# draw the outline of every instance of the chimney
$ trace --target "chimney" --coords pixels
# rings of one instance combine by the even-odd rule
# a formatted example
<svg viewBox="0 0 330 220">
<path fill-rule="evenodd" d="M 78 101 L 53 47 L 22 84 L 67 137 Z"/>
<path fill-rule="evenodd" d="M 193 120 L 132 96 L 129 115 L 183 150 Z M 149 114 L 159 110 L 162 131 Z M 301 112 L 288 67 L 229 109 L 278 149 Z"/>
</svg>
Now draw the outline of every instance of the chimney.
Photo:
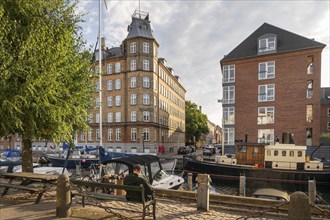
<svg viewBox="0 0 330 220">
<path fill-rule="evenodd" d="M 105 43 L 105 39 L 103 36 L 101 39 L 101 49 L 104 50 L 105 50 L 106 47 Z"/>
<path fill-rule="evenodd" d="M 200 112 L 202 112 L 202 107 L 200 105 L 199 108 Z"/>
</svg>

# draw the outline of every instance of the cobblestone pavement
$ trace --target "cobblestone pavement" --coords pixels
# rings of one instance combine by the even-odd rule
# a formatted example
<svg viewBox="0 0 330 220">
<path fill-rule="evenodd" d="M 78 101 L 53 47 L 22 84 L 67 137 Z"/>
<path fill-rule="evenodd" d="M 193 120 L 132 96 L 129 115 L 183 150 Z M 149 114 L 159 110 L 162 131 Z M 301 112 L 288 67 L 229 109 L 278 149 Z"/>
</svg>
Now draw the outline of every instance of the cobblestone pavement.
<svg viewBox="0 0 330 220">
<path fill-rule="evenodd" d="M 210 206 L 209 211 L 201 211 L 197 210 L 197 204 L 185 201 L 179 201 L 163 198 L 157 199 L 157 210 L 156 212 L 157 220 L 180 220 L 178 219 L 195 220 L 209 219 L 216 220 L 235 220 L 243 216 L 248 215 L 248 213 L 244 213 L 240 210 L 227 208 L 215 207 Z M 24 220 L 28 219 L 35 220 L 41 220 L 56 219 L 56 202 L 54 196 L 48 196 L 38 204 L 33 203 L 36 198 L 32 198 L 25 200 L 8 200 L 8 198 L 4 200 L 0 200 L 0 220 Z M 78 199 L 74 199 L 72 206 L 72 215 L 69 217 L 61 219 L 88 219 L 103 220 L 108 219 L 115 220 L 124 219 L 133 220 L 142 219 L 140 214 L 131 212 L 126 210 L 124 212 L 121 208 L 127 208 L 127 203 L 115 202 L 102 203 L 103 206 L 112 207 L 110 214 L 103 209 L 90 204 L 85 207 L 82 207 Z M 260 219 L 284 219 L 282 218 L 269 218 L 249 218 L 249 220 Z M 136 209 L 133 204 L 129 204 L 129 209 L 132 210 Z M 148 215 L 147 219 L 152 219 L 152 217 Z"/>
</svg>

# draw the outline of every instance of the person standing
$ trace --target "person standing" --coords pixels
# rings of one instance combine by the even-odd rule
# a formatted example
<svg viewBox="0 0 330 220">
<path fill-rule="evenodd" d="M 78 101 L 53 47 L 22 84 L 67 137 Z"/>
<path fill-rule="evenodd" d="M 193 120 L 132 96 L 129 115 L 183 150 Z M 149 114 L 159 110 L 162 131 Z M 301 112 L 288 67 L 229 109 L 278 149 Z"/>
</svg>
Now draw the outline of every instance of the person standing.
<svg viewBox="0 0 330 220">
<path fill-rule="evenodd" d="M 143 186 L 145 191 L 145 197 L 147 202 L 153 198 L 154 191 L 152 187 L 149 183 L 142 175 L 142 169 L 140 165 L 137 164 L 133 166 L 133 173 L 129 175 L 124 178 L 124 185 L 129 185 L 138 186 L 142 185 Z M 137 201 L 141 202 L 142 200 L 140 192 L 131 191 L 127 191 L 126 194 L 126 199 L 129 201 Z"/>
</svg>

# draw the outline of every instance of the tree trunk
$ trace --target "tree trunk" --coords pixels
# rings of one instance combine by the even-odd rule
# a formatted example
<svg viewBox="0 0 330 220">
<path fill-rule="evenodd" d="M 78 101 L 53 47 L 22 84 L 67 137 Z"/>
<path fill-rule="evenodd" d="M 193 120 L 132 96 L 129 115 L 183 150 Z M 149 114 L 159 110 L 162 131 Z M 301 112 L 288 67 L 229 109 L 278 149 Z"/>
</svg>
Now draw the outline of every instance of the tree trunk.
<svg viewBox="0 0 330 220">
<path fill-rule="evenodd" d="M 32 148 L 32 143 L 30 139 L 23 138 L 22 141 L 23 146 L 22 147 L 22 171 L 25 172 L 32 172 L 33 174 L 33 165 Z"/>
</svg>

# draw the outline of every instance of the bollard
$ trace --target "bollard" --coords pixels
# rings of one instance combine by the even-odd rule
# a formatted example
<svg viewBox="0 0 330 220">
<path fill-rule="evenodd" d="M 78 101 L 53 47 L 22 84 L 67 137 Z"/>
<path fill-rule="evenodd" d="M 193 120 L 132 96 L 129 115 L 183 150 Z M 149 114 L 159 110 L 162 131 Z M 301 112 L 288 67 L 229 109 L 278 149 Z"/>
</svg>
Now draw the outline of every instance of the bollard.
<svg viewBox="0 0 330 220">
<path fill-rule="evenodd" d="M 306 194 L 302 192 L 294 192 L 290 197 L 289 207 L 288 214 L 288 220 L 310 220 L 311 218 L 310 208 L 309 204 L 309 200 Z"/>
<path fill-rule="evenodd" d="M 192 191 L 192 175 L 193 177 L 192 173 L 188 173 L 188 191 Z"/>
<path fill-rule="evenodd" d="M 71 200 L 70 183 L 68 175 L 64 174 L 60 174 L 57 180 L 56 199 L 56 217 L 61 218 L 69 217 L 71 214 Z"/>
<path fill-rule="evenodd" d="M 210 179 L 209 175 L 205 174 L 198 174 L 197 178 L 196 179 L 198 183 L 197 196 L 197 210 L 209 211 L 209 195 L 210 183 Z"/>
<path fill-rule="evenodd" d="M 309 202 L 310 204 L 314 204 L 316 200 L 316 193 L 317 195 L 316 188 L 316 181 L 314 180 L 309 180 L 308 183 L 308 192 Z"/>
<path fill-rule="evenodd" d="M 239 189 L 239 194 L 240 196 L 244 196 L 245 198 L 246 188 L 246 177 L 244 176 L 240 176 Z"/>
</svg>

